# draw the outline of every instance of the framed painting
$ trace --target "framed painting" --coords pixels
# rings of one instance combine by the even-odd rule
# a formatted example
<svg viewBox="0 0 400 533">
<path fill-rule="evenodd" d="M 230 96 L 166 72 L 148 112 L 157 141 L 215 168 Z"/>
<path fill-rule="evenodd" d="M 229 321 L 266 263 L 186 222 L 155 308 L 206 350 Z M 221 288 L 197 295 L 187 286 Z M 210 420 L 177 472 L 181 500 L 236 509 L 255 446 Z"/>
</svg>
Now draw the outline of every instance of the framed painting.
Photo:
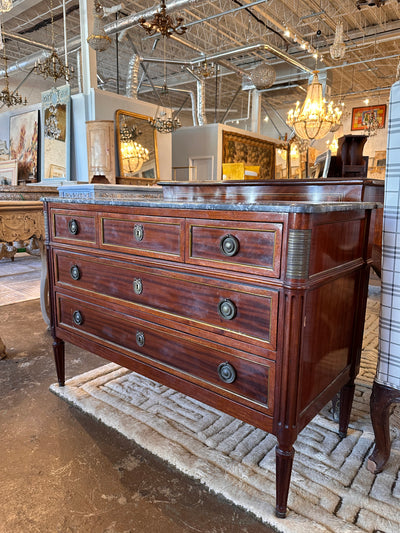
<svg viewBox="0 0 400 533">
<path fill-rule="evenodd" d="M 18 185 L 18 164 L 17 160 L 5 160 L 0 162 L 0 185 Z"/>
<path fill-rule="evenodd" d="M 270 179 L 274 179 L 275 175 L 275 145 L 271 142 L 234 132 L 223 131 L 222 144 L 222 163 L 244 163 L 251 166 L 260 166 L 259 179 L 263 180 Z"/>
<path fill-rule="evenodd" d="M 367 129 L 368 125 L 371 121 L 371 117 L 374 117 L 378 122 L 378 128 L 380 129 L 385 127 L 386 113 L 386 104 L 381 105 L 352 108 L 352 114 L 351 131 L 363 131 Z"/>
<path fill-rule="evenodd" d="M 39 110 L 32 111 L 10 116 L 10 158 L 18 161 L 18 181 L 36 181 L 38 174 L 38 149 L 39 139 L 38 135 L 39 129 Z"/>
<path fill-rule="evenodd" d="M 54 86 L 51 90 L 42 93 L 42 122 L 41 133 L 42 161 L 42 181 L 63 179 L 68 181 L 70 178 L 70 86 L 67 85 L 55 88 Z"/>
</svg>

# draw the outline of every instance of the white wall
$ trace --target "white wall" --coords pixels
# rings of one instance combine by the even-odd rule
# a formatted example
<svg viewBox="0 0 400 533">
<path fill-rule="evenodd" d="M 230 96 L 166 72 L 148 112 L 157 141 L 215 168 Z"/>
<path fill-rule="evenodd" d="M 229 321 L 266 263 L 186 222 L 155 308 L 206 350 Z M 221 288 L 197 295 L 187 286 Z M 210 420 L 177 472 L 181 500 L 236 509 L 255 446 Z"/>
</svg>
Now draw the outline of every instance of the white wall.
<svg viewBox="0 0 400 533">
<path fill-rule="evenodd" d="M 87 120 L 115 120 L 115 112 L 120 109 L 153 117 L 157 111 L 158 107 L 156 105 L 121 95 L 119 95 L 96 89 L 93 92 L 95 118 Z M 159 159 L 160 180 L 168 180 L 172 179 L 172 143 L 171 134 L 161 134 L 157 132 L 157 144 Z M 116 167 L 118 170 L 118 157 L 116 153 Z"/>
</svg>

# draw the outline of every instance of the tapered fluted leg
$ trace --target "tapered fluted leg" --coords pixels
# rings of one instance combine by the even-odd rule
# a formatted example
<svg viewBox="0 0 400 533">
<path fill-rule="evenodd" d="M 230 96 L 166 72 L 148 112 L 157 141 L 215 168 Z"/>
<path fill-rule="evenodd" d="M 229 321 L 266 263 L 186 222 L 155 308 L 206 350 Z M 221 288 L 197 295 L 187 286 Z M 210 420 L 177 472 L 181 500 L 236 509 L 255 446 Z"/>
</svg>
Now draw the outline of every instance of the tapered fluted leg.
<svg viewBox="0 0 400 533">
<path fill-rule="evenodd" d="M 65 354 L 64 341 L 57 338 L 55 338 L 53 344 L 53 350 L 57 374 L 58 382 L 60 386 L 64 386 L 65 382 Z"/>
<path fill-rule="evenodd" d="M 367 462 L 367 468 L 370 472 L 375 473 L 381 472 L 390 456 L 390 446 L 391 448 L 389 425 L 389 419 L 391 412 L 391 408 L 394 403 L 400 403 L 400 390 L 394 389 L 374 382 L 370 402 L 370 409 L 371 417 L 375 438 L 375 444 L 374 449 Z"/>
<path fill-rule="evenodd" d="M 287 510 L 287 502 L 294 454 L 294 448 L 292 447 L 287 450 L 282 450 L 278 445 L 276 448 L 276 516 L 280 518 L 285 518 Z"/>
<path fill-rule="evenodd" d="M 339 435 L 342 437 L 346 437 L 349 423 L 353 400 L 355 388 L 354 381 L 350 381 L 341 389 L 340 396 L 340 402 L 339 425 Z"/>
</svg>

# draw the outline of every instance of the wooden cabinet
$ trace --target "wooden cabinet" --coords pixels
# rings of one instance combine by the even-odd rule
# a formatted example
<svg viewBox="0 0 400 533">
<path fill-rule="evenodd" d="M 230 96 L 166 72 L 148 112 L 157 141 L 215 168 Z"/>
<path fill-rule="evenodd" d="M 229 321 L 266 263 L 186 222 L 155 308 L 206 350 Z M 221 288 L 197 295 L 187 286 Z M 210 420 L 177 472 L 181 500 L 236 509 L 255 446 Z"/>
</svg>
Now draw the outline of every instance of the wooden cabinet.
<svg viewBox="0 0 400 533">
<path fill-rule="evenodd" d="M 115 159 L 114 121 L 102 120 L 96 121 L 86 121 L 86 134 L 88 161 L 89 183 L 107 183 L 116 184 Z"/>
<path fill-rule="evenodd" d="M 343 436 L 347 430 L 361 348 L 368 284 L 369 254 L 368 241 L 370 218 L 374 203 L 346 202 L 272 202 L 253 204 L 229 204 L 162 201 L 94 201 L 47 199 L 45 209 L 48 222 L 47 243 L 55 359 L 60 386 L 64 384 L 64 341 L 68 341 L 171 387 L 276 435 L 277 516 L 285 517 L 295 440 L 298 434 L 329 400 L 342 390 L 339 430 Z"/>
</svg>

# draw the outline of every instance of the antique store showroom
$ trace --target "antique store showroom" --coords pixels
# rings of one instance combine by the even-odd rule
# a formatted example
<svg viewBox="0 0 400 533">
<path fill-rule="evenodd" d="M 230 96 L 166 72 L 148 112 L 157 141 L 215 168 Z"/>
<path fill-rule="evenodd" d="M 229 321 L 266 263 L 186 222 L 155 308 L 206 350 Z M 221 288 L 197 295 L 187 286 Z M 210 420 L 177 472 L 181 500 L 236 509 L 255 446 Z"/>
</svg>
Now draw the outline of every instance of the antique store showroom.
<svg viewBox="0 0 400 533">
<path fill-rule="evenodd" d="M 0 517 L 0 533 L 364 533 L 398 533 L 400 529 L 400 119 L 400 0 L 104 0 L 0 0 Z"/>
</svg>

